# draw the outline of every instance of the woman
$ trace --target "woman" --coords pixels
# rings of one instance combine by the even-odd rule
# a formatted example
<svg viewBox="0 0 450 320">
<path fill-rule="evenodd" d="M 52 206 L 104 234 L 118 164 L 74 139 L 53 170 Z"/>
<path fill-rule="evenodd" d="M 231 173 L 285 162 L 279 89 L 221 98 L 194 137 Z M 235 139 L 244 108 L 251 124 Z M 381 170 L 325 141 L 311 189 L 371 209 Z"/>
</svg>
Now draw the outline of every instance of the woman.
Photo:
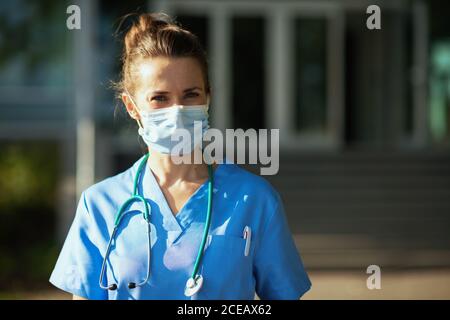
<svg viewBox="0 0 450 320">
<path fill-rule="evenodd" d="M 231 163 L 208 165 L 204 159 L 196 164 L 173 162 L 176 157 L 193 160 L 194 151 L 201 150 L 201 142 L 189 140 L 185 151 L 173 153 L 174 143 L 169 137 L 174 129 L 184 128 L 192 133 L 194 121 L 199 122 L 203 134 L 208 127 L 208 107 L 210 92 L 206 56 L 196 36 L 180 27 L 163 14 L 142 14 L 125 35 L 122 78 L 118 85 L 120 96 L 130 116 L 137 121 L 140 134 L 148 147 L 148 152 L 126 171 L 91 186 L 82 193 L 74 220 L 49 282 L 61 289 L 71 293 L 78 299 L 254 299 L 255 292 L 262 299 L 298 299 L 310 288 L 311 284 L 289 231 L 282 202 L 278 194 L 267 181 Z"/>
</svg>

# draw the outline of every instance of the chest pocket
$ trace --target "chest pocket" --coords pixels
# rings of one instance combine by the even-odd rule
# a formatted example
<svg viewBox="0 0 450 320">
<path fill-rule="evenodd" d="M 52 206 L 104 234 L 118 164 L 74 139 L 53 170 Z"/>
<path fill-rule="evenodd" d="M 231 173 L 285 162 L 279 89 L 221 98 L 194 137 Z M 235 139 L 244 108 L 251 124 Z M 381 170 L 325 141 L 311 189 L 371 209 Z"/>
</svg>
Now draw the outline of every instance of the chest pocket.
<svg viewBox="0 0 450 320">
<path fill-rule="evenodd" d="M 253 246 L 251 243 L 249 253 L 246 257 L 245 253 L 246 239 L 238 236 L 228 235 L 212 235 L 209 244 L 206 249 L 203 262 L 204 267 L 203 274 L 206 280 L 204 293 L 208 295 L 208 298 L 215 299 L 222 299 L 231 294 L 235 298 L 245 298 L 252 292 L 254 285 L 254 281 L 252 273 L 253 253 Z"/>
</svg>

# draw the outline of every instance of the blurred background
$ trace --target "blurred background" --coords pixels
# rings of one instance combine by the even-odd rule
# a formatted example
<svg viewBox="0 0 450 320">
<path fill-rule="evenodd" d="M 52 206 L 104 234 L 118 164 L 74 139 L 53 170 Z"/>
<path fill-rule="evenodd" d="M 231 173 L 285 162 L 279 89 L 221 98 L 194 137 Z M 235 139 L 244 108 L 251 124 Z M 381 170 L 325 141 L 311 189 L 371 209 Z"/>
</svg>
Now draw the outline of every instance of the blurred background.
<svg viewBox="0 0 450 320">
<path fill-rule="evenodd" d="M 0 299 L 65 299 L 71 297 L 52 287 L 48 280 L 73 217 L 80 192 L 89 185 L 128 168 L 142 153 L 143 145 L 138 139 L 137 129 L 116 100 L 109 81 L 118 79 L 120 69 L 121 37 L 115 35 L 120 18 L 129 12 L 163 11 L 174 16 L 179 23 L 199 36 L 208 53 L 213 94 L 211 105 L 212 126 L 219 128 L 280 128 L 280 170 L 276 176 L 266 176 L 279 191 L 284 201 L 291 229 L 314 286 L 305 299 L 450 299 L 450 25 L 450 2 L 442 0 L 379 1 L 347 0 L 312 1 L 220 0 L 113 1 L 99 0 L 60 1 L 0 1 Z M 366 8 L 375 3 L 381 8 L 381 30 L 368 30 Z M 381 290 L 368 290 L 366 268 L 373 263 L 381 268 Z M 73 3 L 81 8 L 81 30 L 68 30 L 66 9 Z M 259 172 L 258 167 L 248 166 L 251 171 Z"/>
</svg>

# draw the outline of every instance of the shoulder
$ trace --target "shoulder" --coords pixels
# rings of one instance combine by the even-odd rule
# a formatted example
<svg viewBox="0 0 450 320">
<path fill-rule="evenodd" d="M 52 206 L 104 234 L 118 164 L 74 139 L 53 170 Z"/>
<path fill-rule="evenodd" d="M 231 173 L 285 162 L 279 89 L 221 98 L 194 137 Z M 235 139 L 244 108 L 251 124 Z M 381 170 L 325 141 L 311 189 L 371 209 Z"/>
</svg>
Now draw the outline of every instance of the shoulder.
<svg viewBox="0 0 450 320">
<path fill-rule="evenodd" d="M 82 200 L 84 200 L 87 207 L 99 205 L 103 202 L 106 201 L 111 204 L 115 202 L 114 200 L 120 200 L 124 195 L 128 195 L 132 192 L 134 176 L 140 159 L 127 169 L 115 175 L 103 179 L 85 189 L 82 194 Z"/>
<path fill-rule="evenodd" d="M 249 198 L 254 198 L 251 200 L 258 200 L 258 202 L 262 203 L 274 209 L 278 206 L 281 201 L 280 194 L 268 180 L 262 176 L 255 174 L 240 166 L 232 163 L 224 163 L 222 172 L 225 178 L 226 182 L 230 189 L 235 190 L 243 194 Z"/>
<path fill-rule="evenodd" d="M 119 191 L 124 189 L 128 189 L 132 180 L 131 168 L 126 170 L 113 176 L 108 177 L 90 186 L 83 191 L 84 196 L 85 196 L 87 201 L 94 199 L 98 196 L 110 193 Z"/>
<path fill-rule="evenodd" d="M 285 218 L 285 214 L 283 202 L 279 193 L 271 183 L 263 176 L 254 173 L 238 165 L 229 163 L 223 165 L 220 175 L 223 180 L 217 187 L 232 195 L 226 197 L 220 191 L 219 199 L 228 206 L 230 206 L 229 214 L 237 217 L 236 221 L 241 221 L 252 228 L 252 233 L 256 238 L 261 239 L 269 223 L 275 223 L 279 228 L 284 226 Z"/>
</svg>

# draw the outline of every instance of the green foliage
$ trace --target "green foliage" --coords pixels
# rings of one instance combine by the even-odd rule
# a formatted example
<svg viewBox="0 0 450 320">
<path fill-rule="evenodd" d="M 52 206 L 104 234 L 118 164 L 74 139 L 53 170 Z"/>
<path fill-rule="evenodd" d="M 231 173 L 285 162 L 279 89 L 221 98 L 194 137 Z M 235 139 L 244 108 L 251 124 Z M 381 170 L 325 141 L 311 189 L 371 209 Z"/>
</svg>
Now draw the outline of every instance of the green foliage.
<svg viewBox="0 0 450 320">
<path fill-rule="evenodd" d="M 46 283 L 57 255 L 54 236 L 55 232 L 56 208 L 57 200 L 56 196 L 59 167 L 58 151 L 56 143 L 36 142 L 18 143 L 0 144 L 0 289 L 17 289 Z"/>
<path fill-rule="evenodd" d="M 0 145 L 0 214 L 8 214 L 12 208 L 27 206 L 53 206 L 55 197 L 58 167 L 58 154 L 54 145 L 47 143 L 26 143 L 24 144 L 16 144 Z"/>
</svg>

